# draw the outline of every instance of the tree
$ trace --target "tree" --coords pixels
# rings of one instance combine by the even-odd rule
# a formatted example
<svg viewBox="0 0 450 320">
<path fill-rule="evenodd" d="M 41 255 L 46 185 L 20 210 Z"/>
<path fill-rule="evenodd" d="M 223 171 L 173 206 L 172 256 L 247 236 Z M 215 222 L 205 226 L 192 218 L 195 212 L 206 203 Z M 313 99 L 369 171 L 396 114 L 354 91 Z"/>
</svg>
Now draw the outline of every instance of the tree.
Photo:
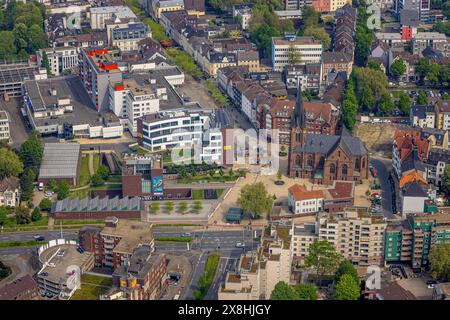
<svg viewBox="0 0 450 320">
<path fill-rule="evenodd" d="M 356 123 L 357 109 L 357 105 L 346 99 L 346 100 L 343 101 L 343 108 L 342 112 L 343 120 L 344 124 L 348 130 L 352 131 Z"/>
<path fill-rule="evenodd" d="M 234 176 L 234 172 L 232 168 L 230 168 L 230 170 L 228 172 L 229 177 L 233 177 Z"/>
<path fill-rule="evenodd" d="M 181 202 L 180 204 L 179 202 L 178 208 L 179 212 L 183 214 L 187 211 L 188 207 L 187 203 L 183 202 Z"/>
<path fill-rule="evenodd" d="M 393 76 L 397 79 L 403 75 L 406 71 L 406 66 L 403 61 L 403 59 L 399 58 L 393 62 L 390 68 L 390 71 Z"/>
<path fill-rule="evenodd" d="M 236 203 L 241 206 L 244 211 L 253 213 L 256 217 L 260 217 L 263 213 L 269 214 L 272 209 L 273 203 L 273 199 L 266 189 L 263 183 L 260 182 L 252 184 L 248 184 L 242 187 L 240 191 L 240 195 Z"/>
<path fill-rule="evenodd" d="M 34 186 L 34 182 L 36 178 L 36 174 L 32 168 L 26 168 L 22 174 L 20 178 L 21 196 L 22 201 L 27 201 L 32 198 L 33 194 Z"/>
<path fill-rule="evenodd" d="M 39 207 L 37 207 L 32 211 L 31 220 L 34 222 L 41 220 L 42 216 L 41 211 Z"/>
<path fill-rule="evenodd" d="M 214 178 L 215 172 L 216 174 L 215 170 L 211 169 L 211 171 L 210 169 L 208 173 L 212 179 L 213 176 Z"/>
<path fill-rule="evenodd" d="M 355 52 L 355 63 L 360 66 L 364 66 L 370 51 L 372 42 L 373 42 L 374 34 L 373 30 L 369 29 L 367 22 L 369 15 L 365 9 L 365 5 L 358 5 L 358 11 L 356 31 L 355 38 L 356 45 Z"/>
<path fill-rule="evenodd" d="M 22 163 L 19 158 L 13 151 L 9 150 L 6 148 L 0 148 L 0 179 L 3 179 L 7 177 L 14 176 L 19 176 L 23 171 L 23 167 Z"/>
<path fill-rule="evenodd" d="M 270 299 L 271 300 L 299 300 L 299 298 L 297 292 L 285 282 L 281 281 L 275 285 L 275 286 L 271 294 Z"/>
<path fill-rule="evenodd" d="M 304 31 L 304 36 L 310 36 L 317 40 L 321 41 L 323 46 L 323 50 L 325 51 L 329 49 L 331 43 L 331 39 L 328 33 L 324 28 L 320 27 L 312 26 L 308 26 Z"/>
<path fill-rule="evenodd" d="M 416 101 L 417 105 L 427 105 L 428 103 L 428 99 L 426 94 L 425 94 L 423 90 L 421 90 L 420 92 L 419 90 L 418 96 Z"/>
<path fill-rule="evenodd" d="M 223 169 L 221 169 L 219 170 L 219 174 L 222 178 L 224 176 L 225 172 L 224 173 Z"/>
<path fill-rule="evenodd" d="M 150 212 L 154 214 L 155 214 L 160 211 L 160 203 L 155 201 L 156 202 L 152 202 L 150 206 Z"/>
<path fill-rule="evenodd" d="M 52 75 L 50 64 L 48 58 L 48 56 L 46 52 L 47 51 L 43 51 L 42 57 L 42 61 L 41 63 L 43 67 L 47 70 L 47 73 L 48 75 Z"/>
<path fill-rule="evenodd" d="M 374 108 L 374 97 L 372 91 L 368 85 L 367 84 L 364 88 L 360 97 L 360 104 L 363 108 L 364 110 L 368 111 L 372 111 Z"/>
<path fill-rule="evenodd" d="M 442 94 L 442 100 L 446 101 L 444 100 L 450 100 L 450 96 L 446 91 L 443 96 Z"/>
<path fill-rule="evenodd" d="M 193 210 L 196 212 L 200 211 L 202 208 L 202 206 L 201 201 L 197 200 L 195 202 L 194 200 L 193 206 Z"/>
<path fill-rule="evenodd" d="M 56 181 L 55 179 L 51 179 L 48 184 L 48 189 L 54 192 L 58 192 L 57 191 L 58 186 Z"/>
<path fill-rule="evenodd" d="M 97 170 L 96 174 L 97 173 L 104 181 L 108 180 L 109 176 L 109 168 L 107 166 L 103 165 L 101 165 Z"/>
<path fill-rule="evenodd" d="M 282 174 L 281 170 L 278 170 L 277 173 L 277 180 L 281 180 L 282 178 Z"/>
<path fill-rule="evenodd" d="M 304 6 L 302 12 L 303 30 L 307 29 L 307 28 L 312 26 L 313 27 L 318 25 L 319 23 L 320 15 L 321 14 L 316 11 L 314 7 L 310 6 Z"/>
<path fill-rule="evenodd" d="M 335 299 L 338 300 L 358 300 L 360 297 L 360 288 L 359 283 L 355 280 L 353 276 L 349 274 L 344 274 L 336 285 L 335 288 Z"/>
<path fill-rule="evenodd" d="M 319 241 L 315 241 L 310 245 L 309 250 L 309 254 L 305 258 L 304 262 L 306 267 L 310 267 L 314 269 L 316 274 L 316 281 L 320 281 L 318 282 L 321 283 L 321 279 L 323 275 L 335 273 L 339 265 L 341 257 L 336 251 L 332 244 L 325 240 L 321 240 Z"/>
<path fill-rule="evenodd" d="M 388 93 L 384 93 L 381 97 L 379 103 L 379 108 L 382 113 L 388 115 L 392 113 L 394 106 L 391 98 L 389 94 Z"/>
<path fill-rule="evenodd" d="M 409 116 L 411 105 L 411 100 L 408 94 L 404 92 L 401 92 L 399 95 L 399 99 L 397 102 L 397 107 L 405 116 Z"/>
<path fill-rule="evenodd" d="M 99 186 L 104 185 L 105 182 L 101 175 L 98 172 L 91 177 L 91 182 L 92 186 Z"/>
<path fill-rule="evenodd" d="M 438 243 L 433 246 L 430 253 L 429 258 L 431 274 L 433 278 L 445 281 L 450 281 L 450 243 Z"/>
<path fill-rule="evenodd" d="M 21 206 L 20 207 L 16 207 L 15 210 L 16 223 L 19 224 L 26 224 L 30 223 L 31 219 L 29 211 L 30 211 L 27 207 Z"/>
<path fill-rule="evenodd" d="M 169 201 L 165 202 L 165 211 L 170 214 L 173 211 L 174 207 L 174 203 L 172 201 Z"/>
<path fill-rule="evenodd" d="M 40 140 L 39 132 L 32 132 L 31 136 L 22 145 L 19 152 L 20 159 L 22 160 L 24 166 L 33 168 L 37 177 L 40 165 L 43 155 L 44 148 Z"/>
<path fill-rule="evenodd" d="M 65 181 L 63 181 L 59 183 L 57 187 L 57 198 L 58 200 L 62 200 L 68 197 L 69 193 L 69 184 Z"/>
<path fill-rule="evenodd" d="M 430 69 L 430 65 L 429 61 L 426 57 L 422 57 L 421 59 L 420 57 L 417 65 L 415 69 L 415 74 L 419 76 L 420 80 L 420 82 L 424 82 L 423 81 Z"/>
<path fill-rule="evenodd" d="M 340 264 L 335 274 L 335 280 L 334 278 L 335 284 L 339 282 L 342 276 L 346 274 L 352 276 L 359 284 L 359 279 L 357 271 L 353 265 L 349 260 L 343 260 Z"/>
<path fill-rule="evenodd" d="M 318 299 L 317 288 L 314 284 L 300 284 L 302 283 L 295 285 L 294 289 L 297 293 L 298 296 L 300 300 L 316 300 Z"/>
<path fill-rule="evenodd" d="M 448 164 L 445 166 L 444 173 L 442 179 L 442 187 L 443 191 L 447 194 L 450 194 L 450 164 Z"/>
<path fill-rule="evenodd" d="M 288 54 L 288 64 L 293 65 L 299 64 L 301 62 L 302 58 L 299 51 L 292 45 L 290 45 L 288 49 L 287 56 Z"/>
<path fill-rule="evenodd" d="M 42 28 L 38 25 L 35 24 L 30 27 L 29 28 L 27 34 L 28 40 L 29 40 L 27 48 L 29 53 L 32 53 L 41 48 L 45 47 L 45 37 Z"/>
<path fill-rule="evenodd" d="M 47 198 L 43 198 L 40 203 L 39 206 L 40 210 L 43 211 L 50 211 L 52 204 L 51 200 Z"/>
<path fill-rule="evenodd" d="M 10 31 L 0 31 L 0 37 L 2 40 L 0 43 L 0 60 L 7 60 L 12 58 L 16 54 L 16 50 L 14 42 L 14 36 L 12 32 Z"/>
<path fill-rule="evenodd" d="M 381 71 L 382 71 L 380 67 L 380 64 L 374 60 L 369 60 L 367 64 L 367 67 L 374 70 Z"/>
<path fill-rule="evenodd" d="M 388 82 L 386 75 L 381 71 L 370 69 L 372 68 L 354 68 L 352 72 L 352 78 L 354 78 L 355 86 L 355 93 L 359 96 L 361 95 L 363 90 L 367 85 L 371 89 L 375 99 L 379 99 L 383 94 L 387 92 L 387 88 Z"/>
</svg>

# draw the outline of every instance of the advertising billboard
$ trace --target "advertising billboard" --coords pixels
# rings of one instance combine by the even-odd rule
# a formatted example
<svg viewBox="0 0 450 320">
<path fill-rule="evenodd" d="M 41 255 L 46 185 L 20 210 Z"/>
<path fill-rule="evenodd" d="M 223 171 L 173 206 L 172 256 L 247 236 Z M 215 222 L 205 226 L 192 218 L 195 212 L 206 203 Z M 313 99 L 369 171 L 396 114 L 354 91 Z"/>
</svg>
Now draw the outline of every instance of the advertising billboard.
<svg viewBox="0 0 450 320">
<path fill-rule="evenodd" d="M 154 176 L 152 178 L 153 194 L 156 195 L 163 195 L 163 177 L 161 176 Z"/>
</svg>

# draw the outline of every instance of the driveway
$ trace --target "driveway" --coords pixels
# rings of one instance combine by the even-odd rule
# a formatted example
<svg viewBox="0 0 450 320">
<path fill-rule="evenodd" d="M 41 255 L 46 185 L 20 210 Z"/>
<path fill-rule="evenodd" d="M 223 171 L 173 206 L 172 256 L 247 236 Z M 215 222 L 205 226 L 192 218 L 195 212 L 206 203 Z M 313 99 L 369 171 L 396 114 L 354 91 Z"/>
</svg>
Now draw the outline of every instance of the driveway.
<svg viewBox="0 0 450 320">
<path fill-rule="evenodd" d="M 391 184 L 389 180 L 389 172 L 387 168 L 389 164 L 389 160 L 385 159 L 378 158 L 376 159 L 372 158 L 371 163 L 377 172 L 380 183 L 381 190 L 382 204 L 383 213 L 386 218 L 391 219 L 397 217 L 393 214 L 393 210 L 392 193 Z"/>
</svg>

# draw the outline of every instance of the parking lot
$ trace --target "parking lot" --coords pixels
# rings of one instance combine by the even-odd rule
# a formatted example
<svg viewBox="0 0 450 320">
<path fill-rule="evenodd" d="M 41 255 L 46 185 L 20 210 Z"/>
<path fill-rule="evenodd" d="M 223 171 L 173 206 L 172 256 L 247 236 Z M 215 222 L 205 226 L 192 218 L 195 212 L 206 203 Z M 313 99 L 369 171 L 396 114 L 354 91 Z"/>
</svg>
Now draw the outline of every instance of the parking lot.
<svg viewBox="0 0 450 320">
<path fill-rule="evenodd" d="M 26 126 L 25 122 L 20 110 L 21 104 L 20 99 L 16 98 L 9 101 L 5 101 L 2 99 L 0 99 L 0 109 L 7 111 L 10 118 L 10 131 L 12 142 L 13 148 L 18 147 L 27 139 L 29 134 L 30 128 Z"/>
</svg>

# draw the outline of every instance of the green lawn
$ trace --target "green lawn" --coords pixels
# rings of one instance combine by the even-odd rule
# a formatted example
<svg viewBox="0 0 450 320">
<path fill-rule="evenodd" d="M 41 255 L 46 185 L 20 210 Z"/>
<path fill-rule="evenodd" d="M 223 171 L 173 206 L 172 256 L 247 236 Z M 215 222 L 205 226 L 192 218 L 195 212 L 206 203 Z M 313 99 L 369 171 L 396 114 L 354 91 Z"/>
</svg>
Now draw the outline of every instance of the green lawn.
<svg viewBox="0 0 450 320">
<path fill-rule="evenodd" d="M 70 299 L 73 300 L 99 300 L 99 296 L 106 293 L 110 289 L 112 285 L 112 279 L 107 277 L 98 276 L 92 275 L 85 275 L 87 274 L 81 276 L 81 288 L 76 291 L 75 292 Z"/>
<path fill-rule="evenodd" d="M 81 164 L 79 181 L 76 187 L 79 187 L 84 186 L 88 184 L 90 180 L 89 165 L 89 157 L 87 154 L 83 154 L 81 160 Z"/>
<path fill-rule="evenodd" d="M 20 248 L 33 247 L 39 245 L 41 245 L 47 243 L 47 241 L 37 241 L 32 240 L 28 241 L 0 241 L 0 248 Z"/>
<path fill-rule="evenodd" d="M 179 184 L 186 184 L 193 183 L 201 181 L 214 182 L 234 182 L 237 178 L 237 176 L 230 177 L 229 175 L 225 175 L 223 176 L 217 175 L 212 177 L 208 175 L 200 175 L 200 176 L 181 178 L 175 181 Z"/>
<path fill-rule="evenodd" d="M 63 219 L 61 220 L 55 220 L 55 225 L 59 226 L 61 222 L 62 225 L 76 225 L 81 224 L 79 225 L 96 224 L 104 224 L 104 219 Z"/>
<path fill-rule="evenodd" d="M 194 291 L 194 295 L 197 300 L 201 300 L 207 293 L 214 279 L 218 266 L 221 257 L 217 254 L 210 254 L 208 257 L 203 275 L 200 278 L 198 284 L 200 288 Z"/>
<path fill-rule="evenodd" d="M 100 155 L 97 153 L 96 153 L 93 155 L 94 159 L 93 157 L 93 162 L 94 172 L 98 172 L 97 171 L 100 165 Z"/>
<path fill-rule="evenodd" d="M 6 218 L 3 222 L 3 227 L 6 228 L 22 227 L 47 226 L 48 224 L 48 217 L 42 217 L 39 221 L 33 222 L 28 223 L 30 224 L 19 225 L 16 223 L 16 219 L 14 218 Z"/>
<path fill-rule="evenodd" d="M 203 200 L 204 198 L 204 190 L 194 189 L 192 191 L 192 199 L 195 200 Z"/>
<path fill-rule="evenodd" d="M 71 191 L 69 194 L 69 199 L 73 199 L 77 198 L 77 197 L 81 199 L 89 196 L 89 192 L 91 191 L 98 190 L 121 190 L 122 188 L 122 183 L 114 183 L 112 184 L 106 184 L 102 186 L 95 187 L 91 187 L 84 189 L 75 191 Z"/>
<path fill-rule="evenodd" d="M 122 176 L 120 175 L 110 175 L 108 178 L 107 182 L 110 183 L 120 183 L 121 185 L 122 181 Z"/>
</svg>

